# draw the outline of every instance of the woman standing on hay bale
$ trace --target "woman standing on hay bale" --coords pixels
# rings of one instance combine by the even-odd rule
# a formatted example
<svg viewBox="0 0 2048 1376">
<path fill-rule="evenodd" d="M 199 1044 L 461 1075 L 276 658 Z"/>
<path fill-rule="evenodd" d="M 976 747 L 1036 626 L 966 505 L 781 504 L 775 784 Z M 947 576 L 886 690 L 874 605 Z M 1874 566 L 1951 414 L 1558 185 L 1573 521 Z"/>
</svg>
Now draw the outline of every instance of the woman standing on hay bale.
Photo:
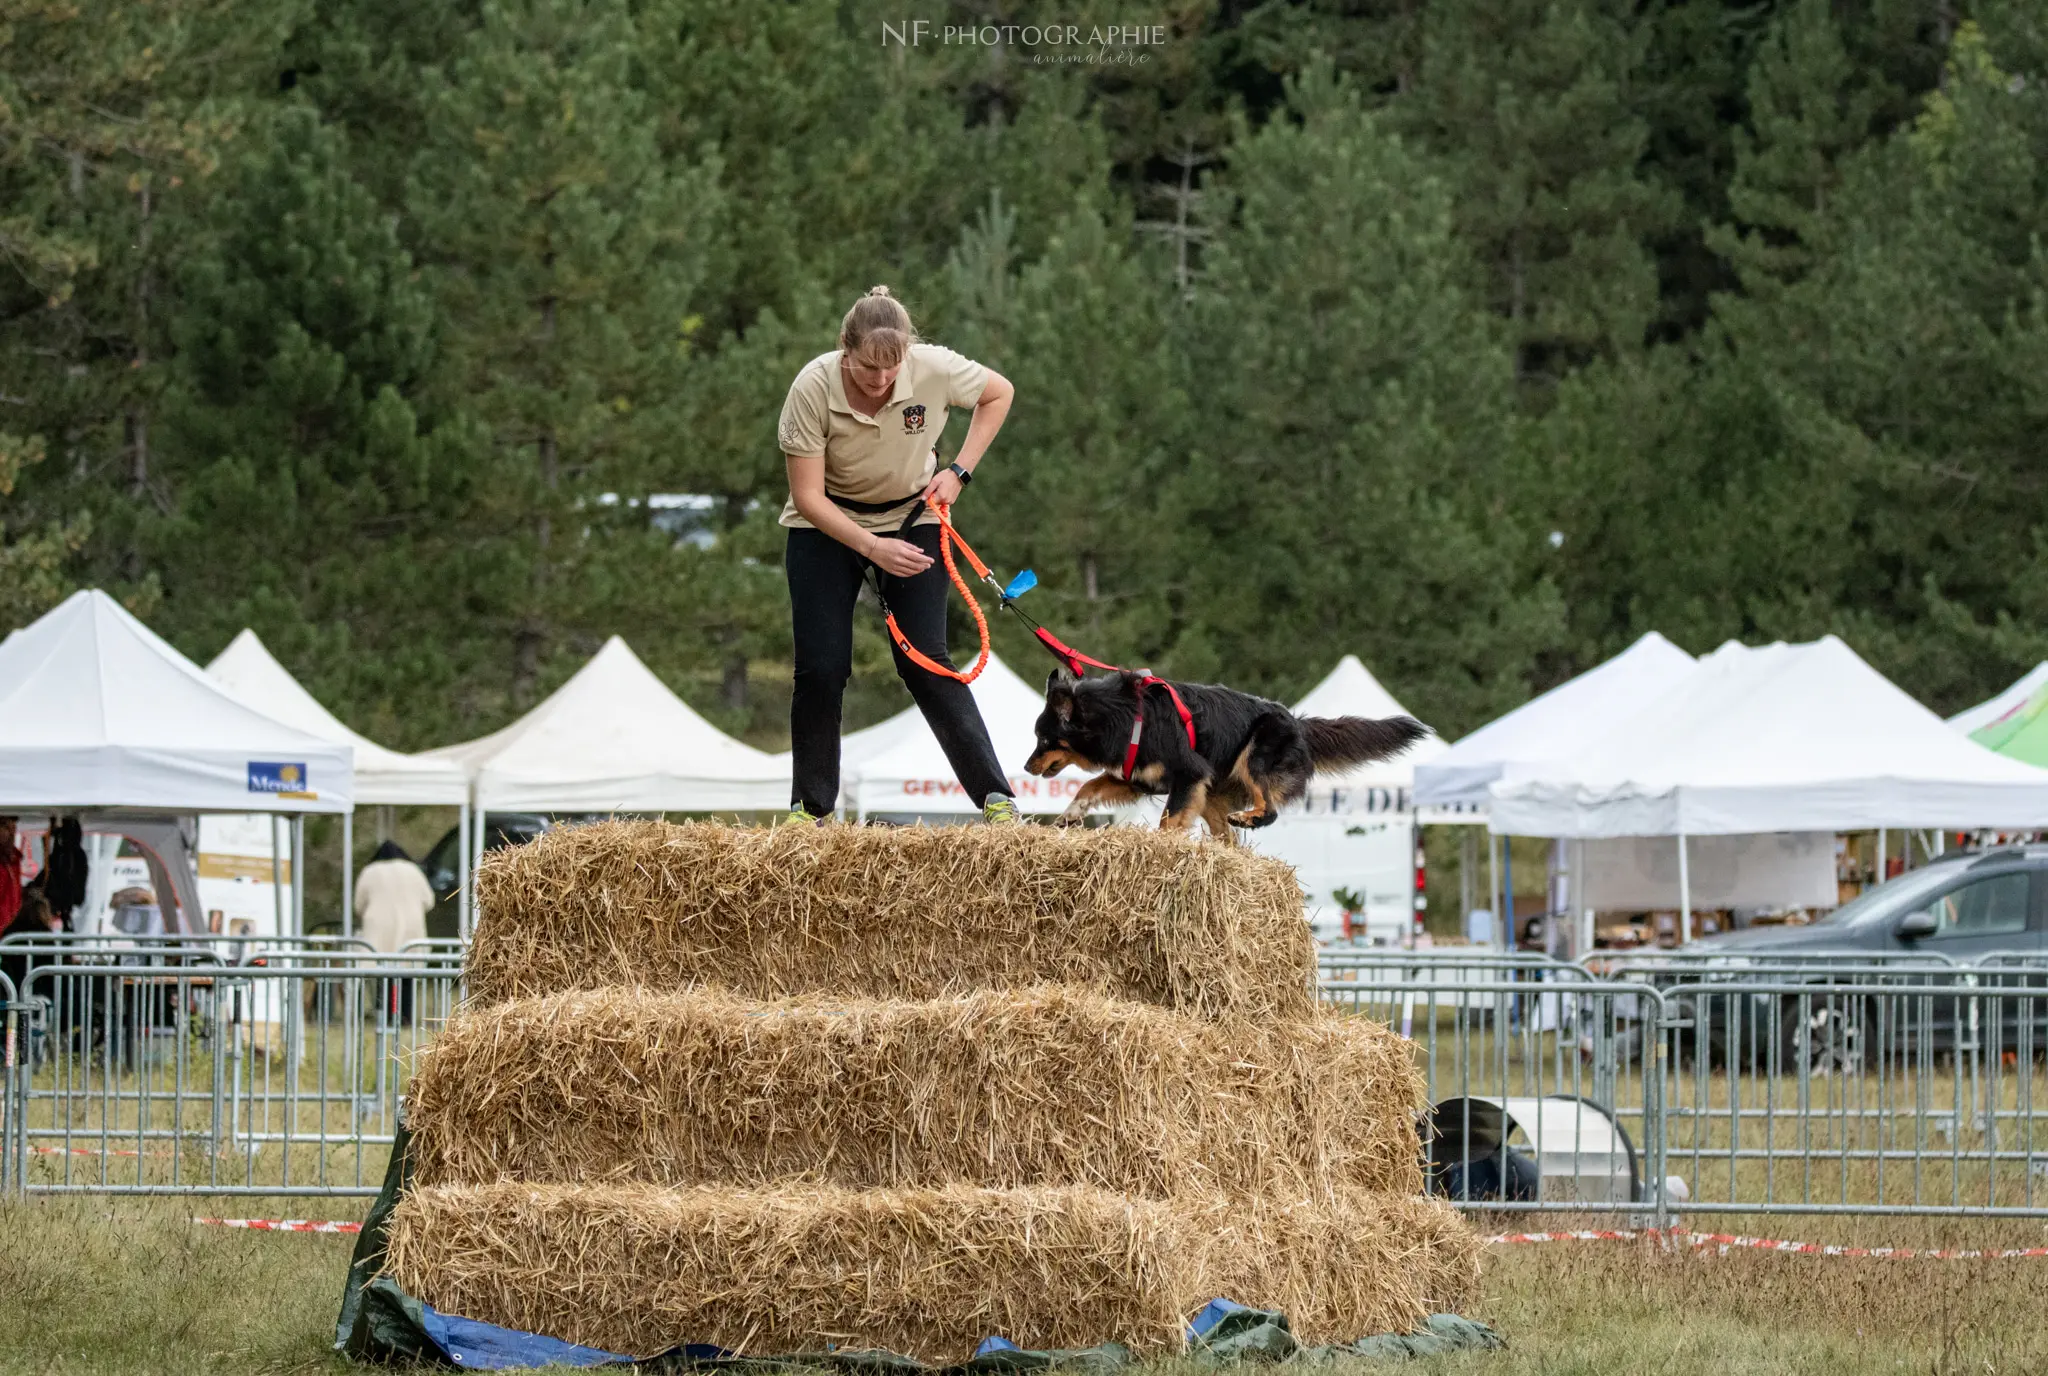
<svg viewBox="0 0 2048 1376">
<path fill-rule="evenodd" d="M 881 285 L 857 300 L 843 319 L 839 348 L 807 363 L 789 389 L 778 427 L 792 494 L 779 519 L 789 530 L 784 563 L 791 597 L 794 648 L 791 821 L 809 823 L 828 817 L 838 803 L 842 696 L 852 668 L 852 617 L 864 574 L 872 566 L 899 627 L 921 654 L 950 667 L 946 644 L 947 577 L 938 561 L 940 526 L 929 510 L 905 539 L 893 538 L 916 501 L 951 504 L 956 501 L 1005 419 L 1015 391 L 1009 381 L 981 364 L 918 339 L 906 309 Z M 966 684 L 919 667 L 893 646 L 896 666 L 963 787 L 990 822 L 1015 822 L 1018 816 L 984 722 Z M 972 408 L 971 425 L 952 465 L 940 470 L 936 446 L 951 407 Z"/>
</svg>

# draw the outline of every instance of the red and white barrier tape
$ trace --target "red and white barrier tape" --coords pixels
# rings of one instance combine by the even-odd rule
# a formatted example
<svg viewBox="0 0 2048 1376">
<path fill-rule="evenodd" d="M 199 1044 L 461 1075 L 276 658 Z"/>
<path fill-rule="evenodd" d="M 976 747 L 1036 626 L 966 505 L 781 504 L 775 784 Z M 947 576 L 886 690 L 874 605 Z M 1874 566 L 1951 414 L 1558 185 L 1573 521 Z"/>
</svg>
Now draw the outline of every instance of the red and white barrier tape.
<svg viewBox="0 0 2048 1376">
<path fill-rule="evenodd" d="M 1553 1232 L 1500 1234 L 1486 1239 L 1488 1245 L 1517 1245 L 1573 1241 L 1630 1241 L 1644 1239 L 1699 1249 L 1770 1251 L 1791 1254 L 1860 1258 L 1960 1260 L 2038 1258 L 2048 1257 L 2048 1247 L 2005 1249 L 1922 1249 L 1887 1247 L 1863 1248 L 1702 1232 L 1640 1230 L 1579 1230 Z M 195 1217 L 193 1223 L 249 1230 L 305 1233 L 358 1234 L 362 1226 L 360 1222 L 277 1219 L 250 1219 Z"/>
<path fill-rule="evenodd" d="M 1558 1232 L 1502 1234 L 1487 1238 L 1488 1245 L 1512 1245 L 1570 1241 L 1631 1241 L 1640 1238 L 1701 1250 L 1714 1249 L 1724 1255 L 1732 1250 L 1757 1250 L 1794 1254 L 1860 1258 L 1961 1260 L 2037 1258 L 2048 1257 L 2048 1247 L 2001 1249 L 1919 1249 L 1899 1247 L 1854 1247 L 1713 1233 L 1677 1231 L 1582 1230 Z"/>
<path fill-rule="evenodd" d="M 202 1158 L 207 1154 L 195 1147 L 188 1147 L 179 1152 L 166 1149 L 139 1150 L 113 1147 L 70 1147 L 37 1145 L 27 1148 L 30 1154 L 48 1156 L 107 1156 L 127 1158 L 143 1158 L 166 1159 L 181 1155 L 187 1158 Z M 224 1144 L 218 1154 L 224 1158 L 240 1154 L 240 1149 Z"/>
<path fill-rule="evenodd" d="M 195 1217 L 193 1223 L 240 1229 L 303 1233 L 359 1234 L 363 1225 L 359 1222 L 279 1219 L 250 1219 Z"/>
</svg>

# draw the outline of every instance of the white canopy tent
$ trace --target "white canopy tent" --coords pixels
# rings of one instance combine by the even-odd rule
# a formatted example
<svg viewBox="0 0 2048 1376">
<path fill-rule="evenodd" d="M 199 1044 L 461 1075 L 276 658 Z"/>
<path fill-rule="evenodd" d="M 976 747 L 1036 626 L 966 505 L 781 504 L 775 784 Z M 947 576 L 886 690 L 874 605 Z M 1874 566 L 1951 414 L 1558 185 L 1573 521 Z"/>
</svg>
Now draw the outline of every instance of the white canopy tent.
<svg viewBox="0 0 2048 1376">
<path fill-rule="evenodd" d="M 480 813 L 489 809 L 607 813 L 778 811 L 788 805 L 787 764 L 718 731 L 665 686 L 618 636 L 613 636 L 581 670 L 523 717 L 488 737 L 425 752 L 426 758 L 460 767 L 471 781 L 473 805 Z"/>
<path fill-rule="evenodd" d="M 352 749 L 273 719 L 240 701 L 99 589 L 82 590 L 0 645 L 0 812 L 112 811 L 157 815 L 252 812 L 285 815 L 348 812 L 353 804 Z M 293 920 L 303 924 L 303 886 L 294 867 Z M 294 823 L 294 847 L 303 851 L 301 829 Z"/>
<path fill-rule="evenodd" d="M 861 818 L 871 814 L 971 814 L 980 811 L 953 775 L 952 768 L 919 710 L 914 705 L 876 725 L 848 735 L 842 743 L 842 807 Z M 1044 705 L 1043 692 L 1032 688 L 993 653 L 986 667 L 969 688 L 991 735 L 997 758 L 1007 772 L 1019 811 L 1037 816 L 1062 812 L 1087 776 L 1072 773 L 1049 780 L 1023 774 L 1022 766 L 1035 746 L 1034 724 Z"/>
<path fill-rule="evenodd" d="M 244 628 L 206 667 L 207 673 L 245 703 L 272 718 L 327 741 L 350 745 L 354 753 L 356 803 L 376 805 L 442 805 L 460 808 L 461 857 L 466 868 L 469 818 L 467 774 L 456 763 L 392 751 L 353 731 L 324 707 L 279 663 L 252 629 Z M 342 920 L 344 936 L 353 934 L 353 813 L 343 815 Z M 464 907 L 467 901 L 466 872 L 461 875 Z"/>
<path fill-rule="evenodd" d="M 1488 788 L 1511 763 L 1536 759 L 1572 757 L 1601 741 L 1615 725 L 1667 690 L 1691 671 L 1695 660 L 1657 632 L 1649 632 L 1624 652 L 1538 697 L 1455 742 L 1434 759 L 1421 762 L 1415 769 L 1415 798 L 1420 806 L 1484 809 L 1488 802 Z"/>
<path fill-rule="evenodd" d="M 243 629 L 204 671 L 245 703 L 269 717 L 325 740 L 349 745 L 354 751 L 354 800 L 357 805 L 459 805 L 468 799 L 468 779 L 461 766 L 451 761 L 390 750 L 357 733 L 334 716 L 277 661 L 253 630 Z"/>
<path fill-rule="evenodd" d="M 1900 827 L 1986 826 L 2018 829 L 2048 825 L 2048 772 L 1998 755 L 1961 735 L 1869 666 L 1839 639 L 1830 636 L 1809 644 L 1775 644 L 1754 649 L 1730 642 L 1706 658 L 1669 690 L 1583 748 L 1509 766 L 1490 789 L 1490 828 L 1498 834 L 1568 837 L 1676 836 L 1686 926 L 1689 934 L 1689 887 L 1686 882 L 1686 836 Z"/>
<path fill-rule="evenodd" d="M 2048 681 L 2048 661 L 2044 661 L 1997 695 L 1948 719 L 1951 728 L 1967 737 L 2029 701 Z"/>
<path fill-rule="evenodd" d="M 1575 753 L 1513 765 L 1491 789 L 1493 828 L 1497 833 L 1557 837 L 1694 835 L 1961 825 L 2025 828 L 2048 825 L 2048 772 L 1998 755 L 1964 737 L 1873 669 L 1835 636 L 1807 644 L 1723 645 L 1662 697 L 1610 728 L 1600 742 Z"/>
<path fill-rule="evenodd" d="M 101 591 L 80 591 L 0 646 L 0 810 L 98 807 L 185 813 L 205 812 L 342 813 L 353 805 L 352 750 L 268 717 L 237 699 Z"/>
</svg>

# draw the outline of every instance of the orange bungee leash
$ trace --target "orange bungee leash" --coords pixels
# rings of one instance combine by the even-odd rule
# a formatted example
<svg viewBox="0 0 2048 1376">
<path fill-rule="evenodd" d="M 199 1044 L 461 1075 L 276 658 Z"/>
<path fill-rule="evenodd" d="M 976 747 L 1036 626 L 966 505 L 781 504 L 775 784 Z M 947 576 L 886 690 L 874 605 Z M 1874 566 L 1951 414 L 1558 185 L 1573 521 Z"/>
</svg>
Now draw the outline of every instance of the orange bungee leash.
<svg viewBox="0 0 2048 1376">
<path fill-rule="evenodd" d="M 996 590 L 998 597 L 1007 599 L 1005 589 L 989 568 L 956 532 L 950 521 L 950 503 L 938 502 L 931 504 L 941 528 L 940 555 L 949 578 L 973 613 L 979 638 L 979 654 L 972 668 L 964 673 L 937 662 L 916 648 L 901 630 L 882 592 L 879 575 L 871 563 L 868 570 L 876 573 L 872 585 L 892 640 L 908 659 L 929 672 L 970 684 L 984 671 L 991 654 L 990 634 L 985 614 L 956 566 L 953 550 L 956 545 L 980 578 Z M 912 528 L 927 507 L 920 497 L 893 538 L 907 540 Z"/>
</svg>

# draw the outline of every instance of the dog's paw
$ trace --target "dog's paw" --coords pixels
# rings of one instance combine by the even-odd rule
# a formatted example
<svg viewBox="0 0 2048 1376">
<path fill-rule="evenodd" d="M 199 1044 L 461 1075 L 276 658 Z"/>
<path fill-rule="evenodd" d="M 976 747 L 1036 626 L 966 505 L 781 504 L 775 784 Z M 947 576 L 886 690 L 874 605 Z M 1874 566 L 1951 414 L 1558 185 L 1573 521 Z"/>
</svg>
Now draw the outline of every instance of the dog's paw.
<svg viewBox="0 0 2048 1376">
<path fill-rule="evenodd" d="M 1086 814 L 1069 811 L 1064 812 L 1054 819 L 1053 825 L 1057 827 L 1068 828 L 1086 825 Z"/>
<path fill-rule="evenodd" d="M 1248 829 L 1260 827 L 1271 820 L 1271 814 L 1263 812 L 1247 810 L 1228 814 L 1226 819 L 1231 826 Z"/>
</svg>

